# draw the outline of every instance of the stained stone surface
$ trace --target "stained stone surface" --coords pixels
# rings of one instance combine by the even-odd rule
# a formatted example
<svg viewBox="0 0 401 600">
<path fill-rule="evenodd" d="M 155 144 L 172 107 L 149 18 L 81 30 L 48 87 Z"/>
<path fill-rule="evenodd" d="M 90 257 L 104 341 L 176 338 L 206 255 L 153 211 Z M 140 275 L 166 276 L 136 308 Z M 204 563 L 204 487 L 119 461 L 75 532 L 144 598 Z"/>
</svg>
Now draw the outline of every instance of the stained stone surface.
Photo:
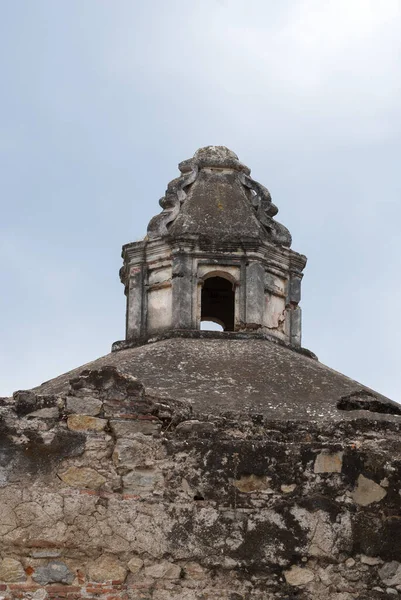
<svg viewBox="0 0 401 600">
<path fill-rule="evenodd" d="M 337 419 L 301 420 L 270 417 L 244 401 L 241 409 L 221 410 L 217 405 L 204 411 L 192 401 L 157 395 L 139 379 L 108 366 L 92 370 L 88 367 L 52 396 L 23 391 L 0 402 L 2 433 L 0 440 L 3 483 L 0 492 L 1 589 L 8 600 L 27 598 L 52 598 L 112 600 L 289 600 L 354 600 L 374 600 L 398 593 L 401 584 L 400 509 L 401 453 L 399 441 L 401 426 L 398 414 L 338 410 Z M 67 428 L 70 400 L 82 391 L 100 404 L 99 418 L 106 422 L 105 427 L 74 432 Z M 39 412 L 33 419 L 23 415 L 29 404 L 29 415 L 44 406 L 58 406 L 59 419 L 49 419 Z M 49 450 L 52 440 L 65 436 L 71 436 L 71 444 L 58 445 L 57 461 Z M 104 416 L 118 399 L 119 412 L 111 417 Z M 317 366 L 316 360 L 296 354 L 301 359 Z"/>
<path fill-rule="evenodd" d="M 79 467 L 71 466 L 66 471 L 58 473 L 60 479 L 70 486 L 81 488 L 87 488 L 95 489 L 101 487 L 105 483 L 106 479 L 95 470 L 89 467 Z"/>
<path fill-rule="evenodd" d="M 91 430 L 98 431 L 102 430 L 106 425 L 106 420 L 83 414 L 75 414 L 68 417 L 67 422 L 68 428 L 72 430 L 78 431 L 82 431 Z"/>
<path fill-rule="evenodd" d="M 181 176 L 170 183 L 164 196 L 160 202 L 163 212 L 151 220 L 148 229 L 149 238 L 166 236 L 175 237 L 186 235 L 198 235 L 210 242 L 233 242 L 265 239 L 289 246 L 291 242 L 291 237 L 287 229 L 273 219 L 279 210 L 272 202 L 269 191 L 262 185 L 250 178 L 250 169 L 241 163 L 234 152 L 223 146 L 208 146 L 198 150 L 193 158 L 180 163 Z"/>
<path fill-rule="evenodd" d="M 16 582 L 25 581 L 26 577 L 25 571 L 20 561 L 16 560 L 12 558 L 7 557 L 0 561 L 0 580 L 13 583 Z"/>
<path fill-rule="evenodd" d="M 314 473 L 334 473 L 336 472 L 341 473 L 342 467 L 342 462 L 343 456 L 342 452 L 332 454 L 332 453 L 321 452 L 316 458 L 314 468 Z"/>
<path fill-rule="evenodd" d="M 38 583 L 44 585 L 51 583 L 60 583 L 71 584 L 74 579 L 74 575 L 64 563 L 60 561 L 52 561 L 45 565 L 37 567 L 33 575 L 33 579 Z"/>
<path fill-rule="evenodd" d="M 103 555 L 89 566 L 88 573 L 92 581 L 99 582 L 118 580 L 125 581 L 127 570 L 115 556 L 110 554 L 108 555 Z"/>
<path fill-rule="evenodd" d="M 285 580 L 292 586 L 301 587 L 313 581 L 315 577 L 313 571 L 309 570 L 308 568 L 304 568 L 296 566 L 292 566 L 290 570 L 284 572 Z"/>
<path fill-rule="evenodd" d="M 353 498 L 356 503 L 363 506 L 366 506 L 376 502 L 380 502 L 386 495 L 387 493 L 385 489 L 377 483 L 371 479 L 366 477 L 361 473 L 358 478 L 356 488 L 353 494 Z"/>
<path fill-rule="evenodd" d="M 68 412 L 78 414 L 84 415 L 97 416 L 101 410 L 102 406 L 101 402 L 97 400 L 90 397 L 71 397 L 66 399 L 66 407 Z"/>
</svg>

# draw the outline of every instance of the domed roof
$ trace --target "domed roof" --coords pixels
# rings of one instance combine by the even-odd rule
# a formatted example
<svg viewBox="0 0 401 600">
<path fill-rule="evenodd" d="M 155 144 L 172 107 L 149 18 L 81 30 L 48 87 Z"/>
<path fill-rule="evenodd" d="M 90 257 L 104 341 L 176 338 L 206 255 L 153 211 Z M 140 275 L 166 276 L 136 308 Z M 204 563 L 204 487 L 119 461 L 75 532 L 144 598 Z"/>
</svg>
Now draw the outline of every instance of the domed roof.
<svg viewBox="0 0 401 600">
<path fill-rule="evenodd" d="M 184 332 L 141 346 L 114 352 L 43 384 L 35 390 L 41 394 L 62 394 L 67 392 L 69 380 L 87 369 L 95 370 L 105 366 L 113 366 L 124 374 L 135 376 L 144 384 L 146 392 L 153 397 L 190 403 L 195 413 L 206 413 L 217 415 L 229 411 L 247 414 L 259 414 L 268 419 L 284 421 L 290 420 L 337 421 L 359 418 L 382 419 L 400 419 L 401 407 L 395 403 L 320 363 L 311 353 L 296 351 L 262 336 L 258 339 L 244 335 L 215 332 Z"/>
</svg>

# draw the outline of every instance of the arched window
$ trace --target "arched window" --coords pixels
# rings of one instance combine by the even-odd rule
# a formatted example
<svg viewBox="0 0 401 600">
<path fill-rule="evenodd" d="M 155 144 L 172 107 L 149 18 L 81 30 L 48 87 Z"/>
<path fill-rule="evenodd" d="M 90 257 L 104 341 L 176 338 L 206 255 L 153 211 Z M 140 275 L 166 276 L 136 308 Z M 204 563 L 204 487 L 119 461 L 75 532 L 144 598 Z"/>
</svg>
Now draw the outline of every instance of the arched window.
<svg viewBox="0 0 401 600">
<path fill-rule="evenodd" d="M 234 331 L 234 316 L 235 296 L 233 284 L 228 280 L 218 276 L 207 278 L 203 285 L 201 295 L 201 321 L 210 321 L 221 325 L 225 331 Z"/>
</svg>

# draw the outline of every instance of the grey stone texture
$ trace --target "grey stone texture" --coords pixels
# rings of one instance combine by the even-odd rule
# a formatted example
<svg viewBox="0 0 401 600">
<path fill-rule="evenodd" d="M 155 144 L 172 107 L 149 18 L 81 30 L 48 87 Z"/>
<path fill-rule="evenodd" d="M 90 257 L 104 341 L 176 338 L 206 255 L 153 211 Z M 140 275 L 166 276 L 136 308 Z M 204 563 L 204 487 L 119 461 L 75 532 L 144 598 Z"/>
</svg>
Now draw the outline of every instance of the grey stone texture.
<svg viewBox="0 0 401 600">
<path fill-rule="evenodd" d="M 67 566 L 66 564 L 61 561 L 53 561 L 42 566 L 38 566 L 33 575 L 33 579 L 38 583 L 44 585 L 51 583 L 60 583 L 71 584 L 74 579 L 74 575 Z"/>
<path fill-rule="evenodd" d="M 98 399 L 89 397 L 76 397 L 72 396 L 67 398 L 66 403 L 66 409 L 68 413 L 73 413 L 92 416 L 97 416 L 101 411 L 102 407 L 102 403 Z"/>
</svg>

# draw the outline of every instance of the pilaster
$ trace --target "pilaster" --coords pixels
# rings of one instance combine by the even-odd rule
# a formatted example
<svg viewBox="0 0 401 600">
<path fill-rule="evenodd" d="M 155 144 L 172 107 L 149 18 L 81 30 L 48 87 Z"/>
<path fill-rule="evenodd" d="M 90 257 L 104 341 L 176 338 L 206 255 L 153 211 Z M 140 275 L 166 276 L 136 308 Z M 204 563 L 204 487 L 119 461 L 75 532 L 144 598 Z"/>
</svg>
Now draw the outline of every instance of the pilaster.
<svg viewBox="0 0 401 600">
<path fill-rule="evenodd" d="M 193 295 L 193 279 L 192 264 L 193 262 L 191 254 L 180 252 L 173 255 L 172 264 L 172 329 L 190 329 L 195 328 L 193 324 L 193 309 L 192 305 Z"/>
<path fill-rule="evenodd" d="M 137 265 L 130 268 L 127 301 L 127 324 L 126 339 L 139 338 L 145 333 L 145 309 L 145 293 L 144 286 L 146 275 L 146 265 Z"/>
<path fill-rule="evenodd" d="M 265 304 L 264 287 L 265 271 L 262 265 L 256 262 L 252 262 L 246 266 L 246 325 L 249 327 L 260 328 L 263 322 L 264 302 Z"/>
</svg>

